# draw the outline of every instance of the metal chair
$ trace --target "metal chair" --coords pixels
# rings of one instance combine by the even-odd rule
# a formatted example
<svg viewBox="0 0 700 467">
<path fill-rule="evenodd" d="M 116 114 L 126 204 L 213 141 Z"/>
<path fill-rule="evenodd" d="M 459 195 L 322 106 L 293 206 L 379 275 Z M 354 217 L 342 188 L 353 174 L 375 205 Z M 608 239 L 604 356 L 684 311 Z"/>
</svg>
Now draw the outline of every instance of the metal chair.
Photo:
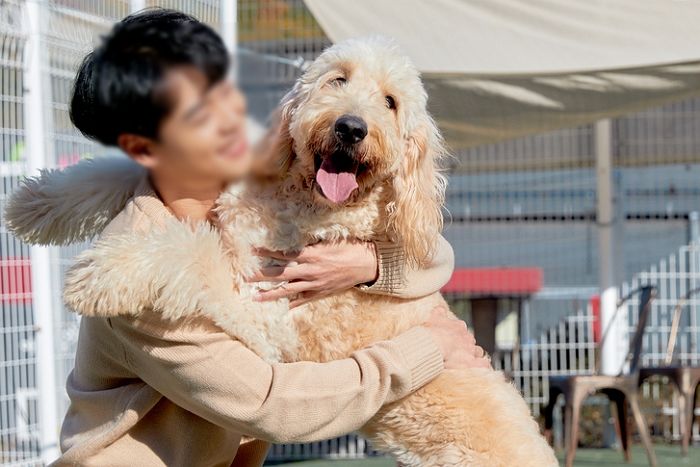
<svg viewBox="0 0 700 467">
<path fill-rule="evenodd" d="M 689 291 L 677 304 L 674 311 L 670 335 L 665 360 L 665 365 L 658 367 L 641 367 L 640 372 L 640 384 L 646 379 L 653 376 L 666 376 L 673 383 L 679 395 L 679 416 L 681 440 L 681 450 L 683 457 L 687 456 L 691 439 L 696 405 L 696 392 L 700 382 L 700 367 L 692 367 L 680 365 L 671 365 L 673 357 L 678 330 L 683 309 L 692 296 L 700 291 L 700 287 Z"/>
<path fill-rule="evenodd" d="M 580 375 L 549 378 L 549 402 L 544 411 L 546 430 L 551 430 L 553 422 L 553 411 L 559 394 L 565 397 L 565 414 L 564 418 L 565 432 L 566 466 L 572 467 L 578 442 L 579 424 L 582 403 L 588 396 L 598 392 L 605 394 L 615 404 L 617 411 L 616 429 L 621 440 L 625 461 L 630 462 L 630 442 L 631 434 L 628 424 L 628 415 L 627 408 L 629 407 L 645 448 L 650 465 L 656 467 L 657 463 L 650 435 L 639 404 L 638 394 L 639 378 L 639 363 L 642 345 L 642 340 L 651 306 L 650 305 L 654 290 L 653 286 L 644 286 L 630 293 L 618 306 L 635 294 L 641 291 L 638 323 L 628 357 L 630 364 L 630 373 L 615 376 L 601 375 Z"/>
</svg>

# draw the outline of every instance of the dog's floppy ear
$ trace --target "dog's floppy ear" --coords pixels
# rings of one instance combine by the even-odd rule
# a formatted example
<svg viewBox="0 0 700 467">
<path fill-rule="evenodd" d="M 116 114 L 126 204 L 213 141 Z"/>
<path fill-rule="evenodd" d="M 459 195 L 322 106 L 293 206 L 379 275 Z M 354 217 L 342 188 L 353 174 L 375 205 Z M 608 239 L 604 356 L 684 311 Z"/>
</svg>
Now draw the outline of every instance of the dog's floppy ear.
<svg viewBox="0 0 700 467">
<path fill-rule="evenodd" d="M 446 153 L 439 130 L 431 117 L 426 114 L 418 123 L 415 130 L 408 136 L 405 153 L 398 174 L 393 180 L 394 200 L 388 207 L 388 231 L 393 240 L 398 241 L 402 246 L 410 264 L 419 265 L 427 261 L 434 252 L 437 240 L 443 225 L 442 210 L 447 179 L 440 173 L 439 163 Z"/>
<path fill-rule="evenodd" d="M 284 177 L 296 156 L 294 152 L 293 141 L 289 129 L 291 117 L 297 105 L 300 87 L 298 83 L 283 98 L 279 106 L 273 113 L 271 127 L 254 150 L 255 163 L 253 171 L 257 175 L 268 177 Z"/>
</svg>

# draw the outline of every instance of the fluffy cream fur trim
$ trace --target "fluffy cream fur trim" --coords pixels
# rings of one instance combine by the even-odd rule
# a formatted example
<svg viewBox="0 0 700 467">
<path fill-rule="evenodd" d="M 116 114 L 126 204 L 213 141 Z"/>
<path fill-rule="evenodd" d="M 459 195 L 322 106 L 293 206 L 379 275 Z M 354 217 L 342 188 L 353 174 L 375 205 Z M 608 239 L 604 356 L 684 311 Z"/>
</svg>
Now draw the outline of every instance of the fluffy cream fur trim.
<svg viewBox="0 0 700 467">
<path fill-rule="evenodd" d="M 30 244 L 59 245 L 88 240 L 101 232 L 106 226 L 123 208 L 146 173 L 143 168 L 124 156 L 109 156 L 85 160 L 63 170 L 54 169 L 42 170 L 38 176 L 27 178 L 11 196 L 6 208 L 5 217 L 9 230 L 20 239 Z"/>
</svg>

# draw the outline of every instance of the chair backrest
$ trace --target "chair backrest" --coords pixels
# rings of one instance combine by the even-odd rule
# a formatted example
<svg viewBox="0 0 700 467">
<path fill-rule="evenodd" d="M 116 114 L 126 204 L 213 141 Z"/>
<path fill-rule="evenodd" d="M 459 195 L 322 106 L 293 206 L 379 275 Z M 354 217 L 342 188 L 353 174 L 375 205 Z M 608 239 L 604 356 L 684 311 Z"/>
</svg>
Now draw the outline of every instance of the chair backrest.
<svg viewBox="0 0 700 467">
<path fill-rule="evenodd" d="M 700 293 L 700 287 L 690 290 L 679 300 L 674 308 L 672 323 L 667 346 L 667 351 L 664 363 L 669 366 L 672 362 L 680 321 L 681 315 L 686 305 L 692 298 L 695 294 Z"/>
<path fill-rule="evenodd" d="M 627 354 L 625 359 L 625 363 L 630 362 L 630 373 L 637 373 L 639 370 L 639 361 L 641 354 L 643 339 L 650 309 L 651 309 L 651 301 L 655 290 L 654 286 L 646 285 L 633 290 L 630 292 L 618 302 L 614 317 L 610 320 L 610 324 L 615 321 L 620 310 L 626 302 L 636 295 L 640 293 L 640 299 L 638 311 L 638 321 L 636 329 Z M 608 337 L 609 325 L 604 331 L 599 343 L 598 348 L 596 366 L 596 372 L 599 372 L 601 367 L 602 347 Z M 621 375 L 624 370 L 624 365 L 620 370 Z"/>
<path fill-rule="evenodd" d="M 655 293 L 655 287 L 648 285 L 640 287 L 641 294 L 639 302 L 638 323 L 632 340 L 630 344 L 630 348 L 628 358 L 630 362 L 630 374 L 638 374 L 640 366 L 639 362 L 641 355 L 644 334 L 651 308 L 651 301 Z"/>
</svg>

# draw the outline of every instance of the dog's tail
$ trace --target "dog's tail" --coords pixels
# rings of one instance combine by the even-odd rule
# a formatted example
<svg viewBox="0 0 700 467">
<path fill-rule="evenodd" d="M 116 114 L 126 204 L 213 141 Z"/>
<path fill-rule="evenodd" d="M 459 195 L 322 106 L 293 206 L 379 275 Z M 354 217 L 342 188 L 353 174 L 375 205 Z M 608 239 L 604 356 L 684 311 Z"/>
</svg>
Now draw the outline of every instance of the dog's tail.
<svg viewBox="0 0 700 467">
<path fill-rule="evenodd" d="M 41 170 L 39 175 L 25 179 L 20 186 L 11 196 L 5 210 L 5 219 L 9 230 L 20 239 L 30 244 L 51 245 L 60 245 L 88 240 L 101 232 L 106 226 L 124 207 L 133 194 L 146 173 L 145 169 L 125 156 L 106 156 L 82 161 L 63 170 Z"/>
</svg>

